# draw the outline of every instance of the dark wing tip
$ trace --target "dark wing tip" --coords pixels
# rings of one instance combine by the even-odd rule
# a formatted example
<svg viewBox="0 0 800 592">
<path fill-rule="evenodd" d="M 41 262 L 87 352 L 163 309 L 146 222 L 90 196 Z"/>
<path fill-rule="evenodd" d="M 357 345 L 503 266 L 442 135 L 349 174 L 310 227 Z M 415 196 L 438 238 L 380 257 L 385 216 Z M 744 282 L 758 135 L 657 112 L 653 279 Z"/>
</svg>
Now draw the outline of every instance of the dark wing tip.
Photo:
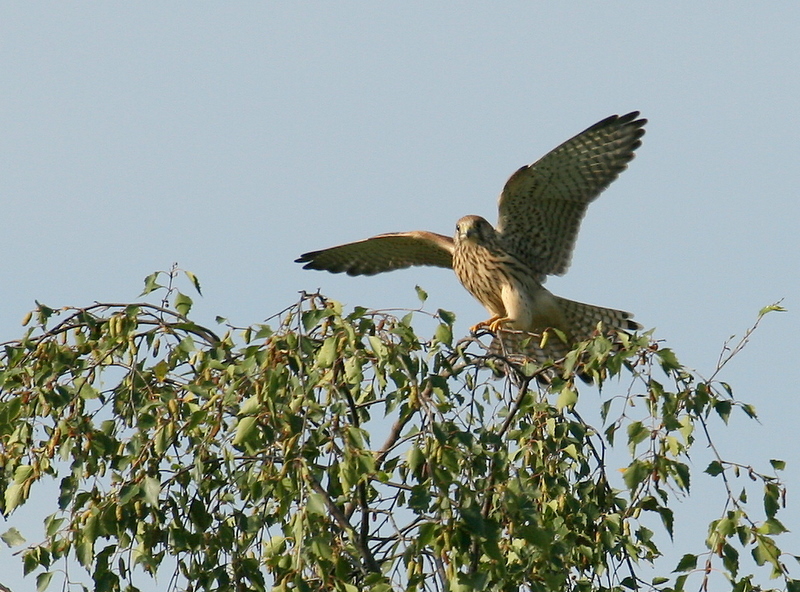
<svg viewBox="0 0 800 592">
<path fill-rule="evenodd" d="M 293 261 L 296 263 L 306 263 L 303 267 L 305 269 L 314 269 L 315 262 L 314 260 L 317 255 L 319 255 L 320 251 L 314 251 L 302 254 L 302 255 Z"/>
<path fill-rule="evenodd" d="M 619 122 L 622 124 L 621 127 L 630 128 L 628 131 L 633 140 L 630 144 L 631 150 L 635 150 L 641 146 L 641 139 L 645 134 L 646 130 L 644 128 L 648 121 L 646 118 L 636 119 L 639 114 L 637 110 L 619 118 Z"/>
<path fill-rule="evenodd" d="M 613 116 L 619 119 L 620 123 L 624 124 L 635 120 L 640 115 L 640 111 L 636 110 L 620 116 Z M 648 121 L 643 118 L 637 121 L 641 123 L 638 125 L 642 125 Z"/>
<path fill-rule="evenodd" d="M 303 268 L 304 269 L 326 271 L 333 273 L 340 273 L 346 271 L 350 272 L 345 266 L 337 265 L 320 261 L 320 255 L 324 255 L 325 251 L 312 251 L 303 254 L 294 261 L 297 263 L 304 263 Z"/>
<path fill-rule="evenodd" d="M 606 127 L 631 128 L 631 137 L 639 138 L 645 134 L 644 126 L 648 123 L 648 119 L 644 118 L 636 119 L 640 115 L 640 111 L 633 111 L 623 115 L 612 115 L 598 122 L 585 131 L 600 129 Z"/>
<path fill-rule="evenodd" d="M 590 128 L 598 129 L 607 127 L 615 129 L 614 134 L 618 148 L 617 157 L 621 160 L 617 169 L 618 173 L 627 168 L 627 164 L 634 158 L 635 152 L 642 144 L 642 138 L 645 134 L 644 125 L 649 121 L 645 118 L 636 119 L 639 115 L 640 111 L 633 111 L 624 115 L 613 115 L 599 122 Z"/>
<path fill-rule="evenodd" d="M 632 319 L 633 315 L 632 313 L 625 313 L 624 324 L 625 324 L 624 329 L 630 331 L 636 331 L 640 330 L 644 328 L 641 324 L 637 322 Z"/>
<path fill-rule="evenodd" d="M 645 118 L 636 119 L 640 115 L 640 111 L 633 111 L 631 112 L 620 116 L 616 115 L 612 116 L 606 120 L 616 120 L 619 124 L 624 125 L 629 125 L 641 128 L 649 121 Z"/>
</svg>

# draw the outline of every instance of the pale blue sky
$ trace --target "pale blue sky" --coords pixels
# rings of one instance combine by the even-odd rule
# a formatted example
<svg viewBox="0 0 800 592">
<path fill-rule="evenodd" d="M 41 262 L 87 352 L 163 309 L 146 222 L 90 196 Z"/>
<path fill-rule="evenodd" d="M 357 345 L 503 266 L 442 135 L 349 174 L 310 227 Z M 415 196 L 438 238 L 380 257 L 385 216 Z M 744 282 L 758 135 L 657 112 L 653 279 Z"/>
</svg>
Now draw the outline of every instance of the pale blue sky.
<svg viewBox="0 0 800 592">
<path fill-rule="evenodd" d="M 568 276 L 550 279 L 547 287 L 563 297 L 629 310 L 691 366 L 709 375 L 724 340 L 747 329 L 761 307 L 784 297 L 788 313 L 768 317 L 748 348 L 723 374 L 740 398 L 756 404 L 763 426 L 738 421 L 725 439 L 728 456 L 765 466 L 770 456 L 788 459 L 789 504 L 785 522 L 800 532 L 800 467 L 796 419 L 800 411 L 795 375 L 800 345 L 800 209 L 798 205 L 800 4 L 768 2 L 644 3 L 367 3 L 4 3 L 0 9 L 0 230 L 5 249 L 0 264 L 0 342 L 20 336 L 20 321 L 37 299 L 53 307 L 135 299 L 147 274 L 175 262 L 199 275 L 206 296 L 195 305 L 198 318 L 211 323 L 216 314 L 242 325 L 261 321 L 296 300 L 298 291 L 317 289 L 347 304 L 380 308 L 417 307 L 415 283 L 430 293 L 428 308 L 456 311 L 461 331 L 487 315 L 447 270 L 417 269 L 364 279 L 305 271 L 292 261 L 303 252 L 384 232 L 422 228 L 450 235 L 460 216 L 475 213 L 496 220 L 496 197 L 510 173 L 607 115 L 637 110 L 650 119 L 643 145 L 628 171 L 588 210 Z M 19 592 L 36 589 L 34 581 L 4 574 L 10 551 L 0 546 L 0 580 Z M 794 533 L 792 550 L 800 553 L 800 535 Z M 695 493 L 704 498 L 703 481 L 695 482 Z"/>
</svg>

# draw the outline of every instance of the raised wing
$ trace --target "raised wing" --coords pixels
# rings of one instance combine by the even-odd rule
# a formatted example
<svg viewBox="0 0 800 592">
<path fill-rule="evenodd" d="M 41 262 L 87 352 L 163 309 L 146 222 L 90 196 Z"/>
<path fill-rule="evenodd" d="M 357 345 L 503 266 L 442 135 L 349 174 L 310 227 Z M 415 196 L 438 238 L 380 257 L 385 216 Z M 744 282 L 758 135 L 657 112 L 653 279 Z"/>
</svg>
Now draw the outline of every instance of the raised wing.
<svg viewBox="0 0 800 592">
<path fill-rule="evenodd" d="M 635 111 L 622 116 L 615 115 L 602 120 L 559 146 L 531 165 L 525 166 L 512 175 L 506 184 L 499 200 L 499 215 L 497 227 L 506 248 L 528 264 L 537 275 L 538 281 L 544 281 L 546 275 L 561 275 L 567 271 L 581 221 L 589 204 L 625 169 L 634 156 L 634 152 L 641 144 L 646 119 L 636 119 L 640 113 Z"/>
<path fill-rule="evenodd" d="M 434 266 L 452 268 L 452 259 L 454 244 L 452 237 L 424 231 L 383 234 L 359 241 L 303 254 L 295 262 L 305 263 L 304 269 L 326 270 L 335 273 L 345 272 L 349 275 L 370 275 L 415 266 Z"/>
</svg>

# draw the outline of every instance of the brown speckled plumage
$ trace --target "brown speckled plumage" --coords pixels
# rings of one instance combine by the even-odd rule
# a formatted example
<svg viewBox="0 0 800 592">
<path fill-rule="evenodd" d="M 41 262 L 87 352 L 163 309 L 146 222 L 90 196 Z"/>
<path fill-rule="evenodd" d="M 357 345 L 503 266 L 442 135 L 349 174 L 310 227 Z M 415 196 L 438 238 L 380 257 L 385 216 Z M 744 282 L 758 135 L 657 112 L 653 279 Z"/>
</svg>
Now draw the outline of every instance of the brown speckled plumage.
<svg viewBox="0 0 800 592">
<path fill-rule="evenodd" d="M 522 167 L 509 178 L 499 199 L 497 228 L 479 216 L 465 216 L 457 222 L 455 238 L 424 231 L 386 234 L 302 255 L 298 260 L 306 268 L 367 275 L 418 265 L 452 267 L 461 282 L 490 312 L 493 329 L 504 328 L 539 333 L 550 327 L 560 329 L 572 342 L 588 338 L 601 321 L 606 329 L 633 330 L 640 328 L 630 313 L 580 303 L 554 296 L 542 285 L 548 275 L 561 275 L 568 270 L 580 223 L 588 206 L 627 166 L 641 142 L 646 119 L 638 119 L 638 111 L 625 115 L 608 117 L 562 144 L 531 165 Z M 554 356 L 561 353 L 564 347 L 553 347 L 550 353 Z"/>
</svg>

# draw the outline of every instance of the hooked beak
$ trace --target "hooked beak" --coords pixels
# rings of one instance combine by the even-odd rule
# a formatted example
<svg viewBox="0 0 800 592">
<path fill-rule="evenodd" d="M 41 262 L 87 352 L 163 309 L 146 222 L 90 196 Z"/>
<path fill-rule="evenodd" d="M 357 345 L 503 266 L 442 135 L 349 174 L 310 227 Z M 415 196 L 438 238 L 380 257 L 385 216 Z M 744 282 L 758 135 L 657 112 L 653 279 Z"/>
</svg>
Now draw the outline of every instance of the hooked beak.
<svg viewBox="0 0 800 592">
<path fill-rule="evenodd" d="M 459 239 L 463 241 L 473 239 L 477 236 L 477 232 L 474 225 L 459 225 L 458 230 L 458 235 Z"/>
</svg>

